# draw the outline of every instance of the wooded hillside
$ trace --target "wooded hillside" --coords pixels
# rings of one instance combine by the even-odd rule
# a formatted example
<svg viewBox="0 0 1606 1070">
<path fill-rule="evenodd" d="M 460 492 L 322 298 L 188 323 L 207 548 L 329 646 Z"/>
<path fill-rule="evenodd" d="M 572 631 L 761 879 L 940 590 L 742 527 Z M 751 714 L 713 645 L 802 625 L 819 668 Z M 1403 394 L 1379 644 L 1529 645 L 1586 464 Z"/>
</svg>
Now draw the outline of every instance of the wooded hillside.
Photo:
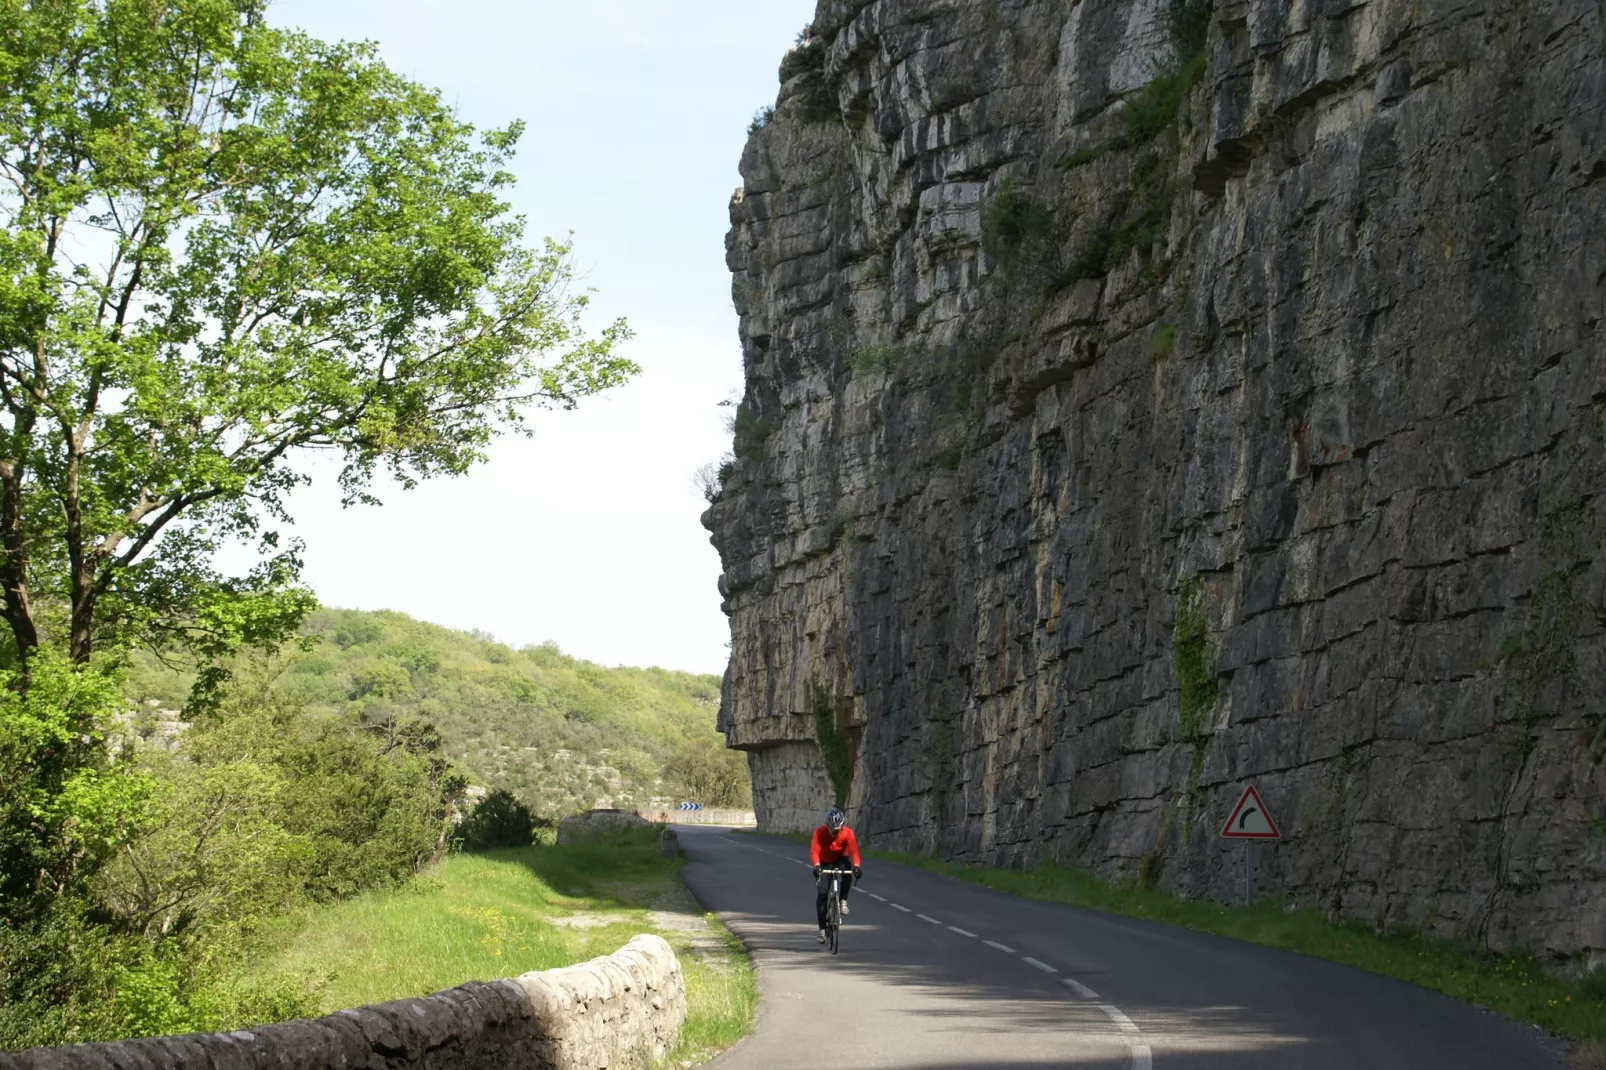
<svg viewBox="0 0 1606 1070">
<path fill-rule="evenodd" d="M 309 649 L 286 648 L 266 666 L 274 691 L 296 706 L 359 715 L 365 723 L 403 727 L 413 719 L 425 719 L 440 730 L 446 754 L 478 784 L 509 789 L 539 813 L 552 816 L 596 805 L 649 805 L 668 757 L 689 742 L 719 740 L 715 727 L 720 678 L 652 668 L 610 668 L 567 656 L 552 643 L 515 649 L 484 634 L 458 631 L 415 620 L 399 612 L 322 609 L 310 615 L 304 627 Z M 184 705 L 193 676 L 140 654 L 128 676 L 129 695 L 141 703 L 140 730 L 148 734 Z"/>
</svg>

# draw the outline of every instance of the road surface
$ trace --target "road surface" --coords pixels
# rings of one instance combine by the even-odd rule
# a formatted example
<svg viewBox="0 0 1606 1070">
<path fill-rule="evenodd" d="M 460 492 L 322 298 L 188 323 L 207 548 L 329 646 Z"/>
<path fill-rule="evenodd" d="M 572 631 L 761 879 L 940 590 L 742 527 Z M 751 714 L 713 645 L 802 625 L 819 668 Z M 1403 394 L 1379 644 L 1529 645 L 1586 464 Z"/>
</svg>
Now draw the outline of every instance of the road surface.
<svg viewBox="0 0 1606 1070">
<path fill-rule="evenodd" d="M 687 857 L 683 878 L 706 908 L 719 912 L 752 951 L 759 978 L 760 1006 L 752 1035 L 707 1065 L 716 1070 L 953 1070 L 975 1067 L 1106 1070 L 1556 1070 L 1563 1065 L 1558 1048 L 1540 1033 L 1436 993 L 1341 965 L 1209 935 L 1018 898 L 952 879 L 866 858 L 866 881 L 853 892 L 837 957 L 817 944 L 805 848 L 788 840 L 684 825 L 677 830 Z"/>
</svg>

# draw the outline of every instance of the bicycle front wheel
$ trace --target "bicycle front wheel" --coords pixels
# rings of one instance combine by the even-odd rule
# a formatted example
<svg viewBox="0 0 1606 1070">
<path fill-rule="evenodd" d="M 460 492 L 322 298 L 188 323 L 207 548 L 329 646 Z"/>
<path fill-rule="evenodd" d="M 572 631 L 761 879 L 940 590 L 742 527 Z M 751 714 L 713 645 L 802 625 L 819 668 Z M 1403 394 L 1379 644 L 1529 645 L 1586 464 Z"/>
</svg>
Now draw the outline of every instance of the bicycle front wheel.
<svg viewBox="0 0 1606 1070">
<path fill-rule="evenodd" d="M 828 923 L 827 928 L 829 949 L 833 955 L 837 953 L 839 945 L 839 936 L 841 924 L 840 901 L 837 896 L 833 894 L 828 901 Z"/>
</svg>

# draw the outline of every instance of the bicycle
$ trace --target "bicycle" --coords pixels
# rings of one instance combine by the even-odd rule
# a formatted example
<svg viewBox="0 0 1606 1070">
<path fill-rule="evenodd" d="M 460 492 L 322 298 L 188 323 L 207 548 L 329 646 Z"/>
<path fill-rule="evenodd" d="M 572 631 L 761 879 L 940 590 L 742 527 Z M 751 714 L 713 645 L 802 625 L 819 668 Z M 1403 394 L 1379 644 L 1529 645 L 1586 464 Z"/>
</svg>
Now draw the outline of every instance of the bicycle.
<svg viewBox="0 0 1606 1070">
<path fill-rule="evenodd" d="M 837 953 L 839 945 L 839 933 L 841 922 L 841 907 L 840 888 L 841 878 L 852 875 L 851 867 L 846 868 L 821 866 L 819 880 L 829 880 L 825 909 L 827 943 L 830 951 L 833 955 Z"/>
</svg>

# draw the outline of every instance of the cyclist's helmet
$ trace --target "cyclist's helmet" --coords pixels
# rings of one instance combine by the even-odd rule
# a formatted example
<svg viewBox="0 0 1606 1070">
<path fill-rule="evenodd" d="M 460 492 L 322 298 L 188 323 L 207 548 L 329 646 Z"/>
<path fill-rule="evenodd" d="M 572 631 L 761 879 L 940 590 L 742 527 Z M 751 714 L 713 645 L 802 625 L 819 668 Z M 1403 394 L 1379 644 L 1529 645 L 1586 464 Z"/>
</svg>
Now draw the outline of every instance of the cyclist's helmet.
<svg viewBox="0 0 1606 1070">
<path fill-rule="evenodd" d="M 825 825 L 833 832 L 841 830 L 845 823 L 845 816 L 840 809 L 833 807 L 826 812 L 825 819 Z"/>
</svg>

